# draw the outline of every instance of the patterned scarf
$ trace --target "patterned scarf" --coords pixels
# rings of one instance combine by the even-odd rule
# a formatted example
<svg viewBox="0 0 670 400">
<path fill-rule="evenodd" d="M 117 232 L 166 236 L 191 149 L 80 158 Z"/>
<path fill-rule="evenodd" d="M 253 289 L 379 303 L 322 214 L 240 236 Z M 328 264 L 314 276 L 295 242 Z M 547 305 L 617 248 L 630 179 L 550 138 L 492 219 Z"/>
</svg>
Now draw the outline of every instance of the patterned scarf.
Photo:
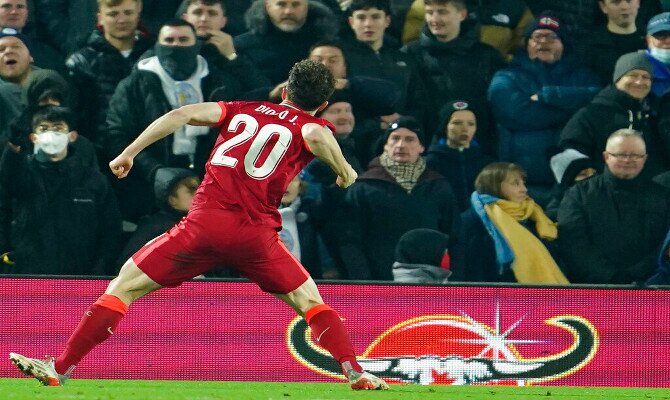
<svg viewBox="0 0 670 400">
<path fill-rule="evenodd" d="M 394 161 L 384 152 L 380 157 L 380 163 L 389 174 L 394 177 L 398 184 L 409 193 L 413 189 L 422 173 L 426 170 L 426 161 L 421 157 L 414 163 L 398 162 Z"/>
</svg>

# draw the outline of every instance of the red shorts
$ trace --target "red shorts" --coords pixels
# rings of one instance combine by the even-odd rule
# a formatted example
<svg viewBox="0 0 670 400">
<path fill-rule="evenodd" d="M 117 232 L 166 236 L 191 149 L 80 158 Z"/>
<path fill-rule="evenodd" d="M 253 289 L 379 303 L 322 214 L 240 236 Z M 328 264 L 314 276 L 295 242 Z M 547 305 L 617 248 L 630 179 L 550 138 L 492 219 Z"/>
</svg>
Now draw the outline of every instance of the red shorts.
<svg viewBox="0 0 670 400">
<path fill-rule="evenodd" d="M 248 223 L 236 213 L 224 210 L 201 210 L 191 213 L 168 232 L 149 243 L 135 253 L 132 257 L 139 268 L 153 280 L 163 286 L 174 287 L 199 275 L 218 267 L 230 267 L 257 284 L 264 292 L 286 294 L 298 288 L 309 278 L 309 274 L 300 263 L 281 242 L 276 231 L 268 227 L 252 225 Z"/>
</svg>

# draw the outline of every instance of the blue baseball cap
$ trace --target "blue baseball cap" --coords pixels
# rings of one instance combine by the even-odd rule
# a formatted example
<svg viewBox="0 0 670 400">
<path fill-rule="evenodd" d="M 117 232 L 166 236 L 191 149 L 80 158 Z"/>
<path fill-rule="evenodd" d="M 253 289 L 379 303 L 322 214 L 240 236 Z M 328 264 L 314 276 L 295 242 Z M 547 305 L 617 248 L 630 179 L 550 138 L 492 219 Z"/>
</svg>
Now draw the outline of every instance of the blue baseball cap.
<svg viewBox="0 0 670 400">
<path fill-rule="evenodd" d="M 647 27 L 647 34 L 653 35 L 660 32 L 670 32 L 670 12 L 665 12 L 660 14 L 656 15 L 649 20 Z"/>
</svg>

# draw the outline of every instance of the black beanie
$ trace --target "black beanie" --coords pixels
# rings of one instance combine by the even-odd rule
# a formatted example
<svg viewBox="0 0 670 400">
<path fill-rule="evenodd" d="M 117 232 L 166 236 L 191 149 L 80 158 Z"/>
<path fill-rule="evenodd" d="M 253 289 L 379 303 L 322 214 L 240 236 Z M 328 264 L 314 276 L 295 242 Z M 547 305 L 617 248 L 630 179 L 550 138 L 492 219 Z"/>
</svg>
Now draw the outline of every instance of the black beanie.
<svg viewBox="0 0 670 400">
<path fill-rule="evenodd" d="M 441 107 L 439 113 L 440 126 L 439 137 L 443 137 L 445 133 L 446 127 L 450 120 L 452 115 L 457 111 L 471 111 L 475 115 L 475 119 L 477 119 L 478 114 L 477 110 L 473 108 L 472 104 L 463 100 L 454 100 L 445 104 Z"/>
<path fill-rule="evenodd" d="M 423 146 L 426 147 L 425 140 L 423 132 L 421 125 L 414 117 L 408 116 L 401 116 L 401 117 L 392 122 L 386 130 L 383 141 L 382 146 L 388 141 L 388 138 L 392 132 L 396 130 L 401 128 L 405 128 L 415 133 L 418 139 Z"/>
<path fill-rule="evenodd" d="M 423 228 L 417 228 L 409 231 L 402 235 L 395 247 L 395 257 L 397 262 L 408 264 L 425 264 L 435 266 L 440 266 L 445 252 L 448 248 L 449 242 L 449 236 L 436 230 Z"/>
<path fill-rule="evenodd" d="M 524 37 L 526 43 L 534 31 L 540 29 L 545 29 L 553 31 L 558 36 L 565 47 L 569 44 L 570 38 L 566 27 L 564 27 L 559 15 L 553 11 L 549 10 L 545 10 L 530 24 L 526 28 L 524 31 Z"/>
</svg>

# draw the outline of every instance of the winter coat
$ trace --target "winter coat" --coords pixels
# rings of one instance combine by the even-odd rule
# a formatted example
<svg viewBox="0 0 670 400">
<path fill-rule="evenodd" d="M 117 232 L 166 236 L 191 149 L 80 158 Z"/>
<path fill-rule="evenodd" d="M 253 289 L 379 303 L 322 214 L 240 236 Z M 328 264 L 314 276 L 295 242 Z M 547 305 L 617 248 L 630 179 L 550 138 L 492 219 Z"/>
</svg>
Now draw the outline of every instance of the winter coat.
<svg viewBox="0 0 670 400">
<path fill-rule="evenodd" d="M 17 154 L 7 148 L 4 153 L 0 173 L 0 182 L 9 192 L 14 201 L 12 206 L 11 257 L 16 264 L 10 272 L 23 274 L 86 275 L 112 275 L 117 269 L 113 263 L 117 254 L 121 229 L 121 220 L 116 199 L 106 178 L 96 169 L 84 166 L 71 148 L 69 156 L 60 162 L 41 161 L 40 154 L 28 157 L 24 154 Z"/>
<path fill-rule="evenodd" d="M 605 86 L 612 83 L 614 66 L 621 55 L 639 50 L 646 49 L 644 30 L 640 30 L 632 34 L 616 34 L 612 33 L 608 30 L 606 25 L 601 25 L 592 29 L 582 42 L 577 45 L 577 50 L 580 58 L 599 78 L 601 85 Z"/>
<path fill-rule="evenodd" d="M 120 81 L 130 75 L 133 67 L 143 53 L 153 46 L 154 40 L 145 33 L 140 33 L 129 56 L 125 57 L 105 39 L 103 33 L 96 28 L 90 35 L 86 45 L 72 54 L 66 61 L 67 74 L 77 92 L 78 106 L 75 113 L 80 117 L 78 131 L 93 141 L 101 151 L 103 146 L 101 135 L 105 129 L 105 122 L 111 98 Z"/>
<path fill-rule="evenodd" d="M 526 26 L 533 21 L 533 16 L 523 0 L 475 0 L 467 2 L 468 18 L 477 22 L 481 42 L 491 45 L 499 51 L 506 59 L 510 59 L 515 50 L 523 44 L 522 39 Z M 403 43 L 408 43 L 418 38 L 421 30 L 425 23 L 425 6 L 423 0 L 413 0 L 403 27 L 402 38 Z"/>
<path fill-rule="evenodd" d="M 663 156 L 660 145 L 660 139 L 650 119 L 650 110 L 646 101 L 640 101 L 630 96 L 625 92 L 618 89 L 613 85 L 609 85 L 598 93 L 591 103 L 579 110 L 567 123 L 561 132 L 559 146 L 563 148 L 572 148 L 588 156 L 600 166 L 601 171 L 604 167 L 602 154 L 605 149 L 607 138 L 615 131 L 622 128 L 629 128 L 642 132 L 649 156 L 644 170 L 646 175 L 653 176 L 663 171 L 668 157 Z"/>
<path fill-rule="evenodd" d="M 348 76 L 359 76 L 374 77 L 388 81 L 396 85 L 401 93 L 400 100 L 397 105 L 396 112 L 403 115 L 412 115 L 420 121 L 423 121 L 429 107 L 430 101 L 428 94 L 420 74 L 420 70 L 413 57 L 398 50 L 385 39 L 381 48 L 376 52 L 366 43 L 359 41 L 354 38 L 344 39 L 342 45 L 347 65 Z"/>
<path fill-rule="evenodd" d="M 481 220 L 473 209 L 470 208 L 461 214 L 459 236 L 451 254 L 451 263 L 452 275 L 449 281 L 488 282 L 517 282 L 509 264 L 500 271 L 497 262 L 494 243 Z"/>
<path fill-rule="evenodd" d="M 554 181 L 546 153 L 547 149 L 558 144 L 560 131 L 573 113 L 588 103 L 600 89 L 597 78 L 587 69 L 579 65 L 575 59 L 565 54 L 562 59 L 551 64 L 529 59 L 524 50 L 515 57 L 511 67 L 496 72 L 492 80 L 488 94 L 498 133 L 498 156 L 500 160 L 518 163 L 528 172 L 527 182 L 531 185 L 552 185 Z M 538 95 L 538 101 L 531 100 L 532 95 Z"/>
<path fill-rule="evenodd" d="M 393 280 L 392 269 L 395 247 L 401 236 L 410 229 L 421 228 L 435 229 L 448 235 L 455 241 L 458 223 L 458 210 L 452 189 L 445 178 L 427 167 L 410 193 L 401 187 L 396 181 L 381 165 L 378 158 L 374 158 L 369 167 L 348 190 L 346 200 L 349 219 L 348 227 L 343 234 L 343 242 L 340 249 L 350 279 Z"/>
<path fill-rule="evenodd" d="M 337 33 L 338 25 L 329 9 L 317 1 L 310 1 L 307 19 L 304 25 L 295 32 L 284 32 L 276 28 L 270 20 L 265 9 L 265 0 L 258 0 L 246 11 L 245 18 L 249 31 L 238 36 L 234 37 L 234 46 L 239 53 L 248 57 L 252 62 L 270 81 L 274 85 L 287 80 L 289 71 L 294 64 L 308 56 L 310 47 L 318 41 L 334 38 Z"/>
<path fill-rule="evenodd" d="M 495 72 L 506 65 L 500 53 L 490 46 L 479 41 L 479 33 L 473 20 L 466 20 L 461 25 L 461 31 L 458 37 L 446 43 L 440 42 L 425 25 L 418 40 L 407 45 L 402 49 L 414 58 L 419 68 L 424 84 L 431 96 L 431 108 L 428 116 L 435 116 L 427 120 L 427 129 L 431 132 L 435 131 L 439 123 L 437 116 L 442 106 L 446 103 L 455 99 L 467 101 L 474 108 L 479 110 L 477 123 L 482 127 L 481 132 L 491 132 L 491 122 L 487 99 L 487 90 Z M 492 138 L 483 137 L 479 138 L 488 145 L 492 142 Z"/>
<path fill-rule="evenodd" d="M 173 109 L 162 89 L 160 78 L 153 72 L 136 69 L 126 78 L 120 82 L 110 101 L 103 141 L 108 159 L 116 156 L 156 119 Z M 193 164 L 187 155 L 174 155 L 172 150 L 173 142 L 173 135 L 160 140 L 143 150 L 134 160 L 133 172 L 125 179 L 114 183 L 115 191 L 124 196 L 125 200 L 121 204 L 122 213 L 125 219 L 136 221 L 141 217 L 152 212 L 153 197 L 152 185 L 155 172 L 159 167 L 171 167 L 192 168 L 200 176 L 204 175 L 204 166 L 209 156 L 216 137 L 216 131 L 210 130 L 210 134 L 198 136 Z M 202 81 L 202 89 L 205 101 L 231 100 L 226 94 L 228 76 L 221 74 L 215 67 L 210 67 L 210 73 Z"/>
<path fill-rule="evenodd" d="M 474 189 L 474 182 L 481 169 L 494 160 L 492 158 L 484 154 L 478 146 L 473 146 L 462 150 L 451 148 L 445 144 L 435 144 L 430 146 L 426 155 L 426 162 L 429 167 L 447 178 L 454 192 L 458 205 L 459 211 L 462 212 L 470 207 L 470 196 Z"/>
<path fill-rule="evenodd" d="M 577 183 L 567 191 L 558 212 L 559 246 L 566 269 L 566 275 L 571 282 L 581 283 L 629 284 L 633 282 L 644 283 L 656 270 L 656 260 L 660 246 L 670 226 L 670 191 L 663 187 L 640 176 L 630 180 L 617 179 L 606 168 L 604 173 Z"/>
</svg>

